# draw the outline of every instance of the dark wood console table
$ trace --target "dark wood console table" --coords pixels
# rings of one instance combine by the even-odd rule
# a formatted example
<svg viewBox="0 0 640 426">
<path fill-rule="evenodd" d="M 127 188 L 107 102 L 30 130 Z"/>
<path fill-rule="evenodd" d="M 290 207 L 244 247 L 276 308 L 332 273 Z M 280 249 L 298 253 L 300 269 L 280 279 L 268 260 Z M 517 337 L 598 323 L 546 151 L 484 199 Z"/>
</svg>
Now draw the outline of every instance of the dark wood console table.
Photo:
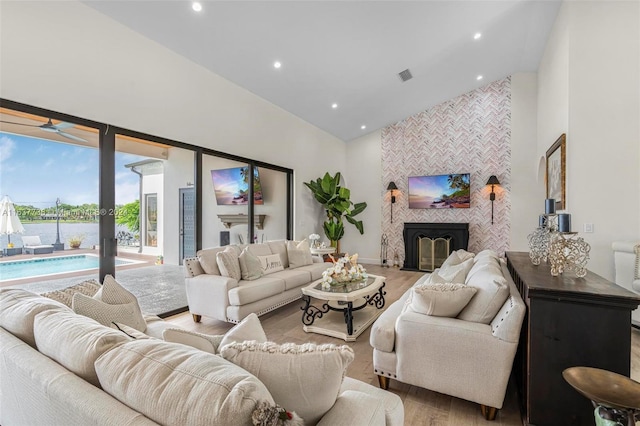
<svg viewBox="0 0 640 426">
<path fill-rule="evenodd" d="M 565 273 L 557 277 L 550 276 L 550 264 L 532 265 L 527 252 L 506 252 L 507 262 L 510 273 L 527 307 L 518 349 L 513 369 L 519 392 L 524 424 L 540 426 L 555 425 L 594 425 L 593 408 L 589 400 L 574 390 L 562 377 L 562 371 L 567 368 L 577 366 L 593 367 L 611 371 L 628 377 L 630 373 L 631 329 L 631 313 L 640 303 L 640 297 L 590 271 L 584 278 L 578 278 L 572 273 Z"/>
</svg>

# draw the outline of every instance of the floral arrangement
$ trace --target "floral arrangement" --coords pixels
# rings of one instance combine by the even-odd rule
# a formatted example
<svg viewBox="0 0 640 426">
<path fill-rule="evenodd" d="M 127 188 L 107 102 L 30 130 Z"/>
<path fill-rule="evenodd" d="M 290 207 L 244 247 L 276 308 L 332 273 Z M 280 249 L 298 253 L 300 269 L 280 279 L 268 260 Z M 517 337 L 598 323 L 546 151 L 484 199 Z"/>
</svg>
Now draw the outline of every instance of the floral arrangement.
<svg viewBox="0 0 640 426">
<path fill-rule="evenodd" d="M 343 257 L 336 260 L 330 254 L 329 256 L 333 263 L 333 266 L 324 271 L 322 277 L 322 288 L 328 288 L 333 285 L 340 285 L 348 282 L 365 280 L 369 277 L 366 271 L 361 265 L 357 263 L 358 257 L 358 253 L 350 256 L 346 253 Z"/>
</svg>

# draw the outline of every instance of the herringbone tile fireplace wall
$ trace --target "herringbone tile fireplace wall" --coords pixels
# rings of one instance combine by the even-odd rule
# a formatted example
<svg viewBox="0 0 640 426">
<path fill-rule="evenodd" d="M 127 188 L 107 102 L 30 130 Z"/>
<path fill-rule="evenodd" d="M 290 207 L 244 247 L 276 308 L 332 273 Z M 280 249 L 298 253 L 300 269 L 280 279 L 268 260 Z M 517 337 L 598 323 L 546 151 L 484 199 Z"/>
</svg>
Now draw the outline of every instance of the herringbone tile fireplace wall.
<svg viewBox="0 0 640 426">
<path fill-rule="evenodd" d="M 384 194 L 382 217 L 382 229 L 389 242 L 388 258 L 392 262 L 394 253 L 398 254 L 401 264 L 404 260 L 403 222 L 469 222 L 469 251 L 477 252 L 488 247 L 501 253 L 508 249 L 510 230 L 511 136 L 511 96 L 510 77 L 490 84 L 429 109 L 383 129 L 382 134 L 382 187 L 385 188 L 390 181 L 394 181 L 400 190 L 393 208 L 393 223 L 390 222 L 390 194 Z M 450 173 L 470 173 L 471 193 L 471 207 L 467 209 L 408 209 L 408 176 L 437 175 Z M 496 175 L 502 185 L 496 189 L 496 199 L 494 205 L 494 225 L 491 224 L 491 203 L 489 199 L 490 189 L 485 185 L 490 175 Z"/>
</svg>

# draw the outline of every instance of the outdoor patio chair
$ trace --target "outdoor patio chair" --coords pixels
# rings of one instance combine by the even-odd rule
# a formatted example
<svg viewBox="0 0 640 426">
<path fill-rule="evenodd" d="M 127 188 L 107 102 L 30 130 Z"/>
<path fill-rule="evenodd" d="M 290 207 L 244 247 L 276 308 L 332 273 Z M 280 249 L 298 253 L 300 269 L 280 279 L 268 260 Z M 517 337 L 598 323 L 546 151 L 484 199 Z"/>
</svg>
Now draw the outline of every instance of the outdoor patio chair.
<svg viewBox="0 0 640 426">
<path fill-rule="evenodd" d="M 22 236 L 23 245 L 23 249 L 25 254 L 43 254 L 52 253 L 54 250 L 54 246 L 42 244 L 39 236 Z"/>
</svg>

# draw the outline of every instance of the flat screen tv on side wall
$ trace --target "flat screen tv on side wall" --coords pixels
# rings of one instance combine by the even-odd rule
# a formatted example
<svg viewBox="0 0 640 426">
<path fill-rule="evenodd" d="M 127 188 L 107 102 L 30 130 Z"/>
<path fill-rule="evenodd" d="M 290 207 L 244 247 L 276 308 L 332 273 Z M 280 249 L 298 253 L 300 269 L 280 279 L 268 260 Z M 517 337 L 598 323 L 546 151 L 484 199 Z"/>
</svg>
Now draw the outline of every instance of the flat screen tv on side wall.
<svg viewBox="0 0 640 426">
<path fill-rule="evenodd" d="M 437 175 L 408 177 L 409 208 L 414 209 L 470 208 L 470 174 L 459 174 Z"/>
<path fill-rule="evenodd" d="M 248 167 L 237 167 L 228 169 L 210 170 L 217 202 L 217 205 L 244 205 L 248 204 L 248 190 L 249 186 Z M 262 192 L 258 169 L 254 166 L 254 175 L 253 179 L 254 191 L 254 205 L 263 205 Z"/>
</svg>

